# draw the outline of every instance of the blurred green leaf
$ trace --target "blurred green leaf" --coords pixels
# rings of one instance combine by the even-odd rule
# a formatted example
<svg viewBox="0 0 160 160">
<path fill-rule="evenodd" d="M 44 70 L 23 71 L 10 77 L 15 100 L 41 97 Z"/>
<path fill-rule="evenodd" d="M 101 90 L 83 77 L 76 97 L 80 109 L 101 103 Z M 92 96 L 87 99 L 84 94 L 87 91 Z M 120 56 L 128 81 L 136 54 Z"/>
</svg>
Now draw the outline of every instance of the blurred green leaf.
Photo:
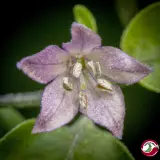
<svg viewBox="0 0 160 160">
<path fill-rule="evenodd" d="M 96 20 L 90 10 L 83 5 L 75 5 L 73 9 L 74 16 L 76 21 L 77 22 L 85 25 L 91 29 L 95 32 L 97 32 L 97 29 Z"/>
<path fill-rule="evenodd" d="M 125 100 L 126 112 L 126 114 L 124 124 L 124 131 L 123 140 L 128 144 L 133 145 L 131 144 L 135 143 L 135 139 L 139 137 L 141 133 L 142 135 L 146 129 L 147 131 L 149 126 L 150 127 L 154 121 L 155 119 L 155 114 L 156 112 L 160 112 L 160 102 L 158 105 L 157 103 L 159 100 L 159 94 L 156 93 L 146 89 L 142 87 L 138 84 L 136 84 L 123 88 L 123 92 Z M 156 129 L 160 128 L 158 125 Z M 135 126 L 137 127 L 132 127 Z M 130 138 L 133 137 L 135 138 Z"/>
<path fill-rule="evenodd" d="M 131 20 L 138 10 L 137 4 L 137 0 L 129 0 L 131 1 L 125 0 L 115 0 L 116 9 L 121 22 L 124 26 L 128 24 L 130 20 Z"/>
<path fill-rule="evenodd" d="M 146 8 L 136 15 L 136 16 L 130 23 L 126 28 L 123 34 L 121 41 L 121 47 L 125 52 L 134 57 L 140 61 L 145 63 L 149 65 L 153 68 L 153 73 L 152 73 L 148 76 L 142 80 L 141 79 L 140 84 L 148 89 L 149 89 L 156 92 L 160 92 L 160 3 L 158 2 L 153 4 Z"/>
<path fill-rule="evenodd" d="M 86 117 L 82 117 L 74 123 L 68 127 L 63 127 L 51 132 L 34 135 L 30 133 L 34 123 L 34 120 L 29 120 L 19 125 L 11 131 L 5 136 L 0 140 L 0 159 L 15 160 L 57 160 L 86 160 L 90 159 L 95 160 L 99 160 L 97 159 L 104 160 L 108 159 L 111 160 L 129 160 L 134 159 L 125 146 L 108 132 L 104 132 L 98 128 L 89 120 Z"/>
<path fill-rule="evenodd" d="M 0 110 L 0 126 L 4 128 L 4 129 L 8 131 L 9 130 L 16 126 L 18 124 L 25 120 L 25 119 L 16 109 L 9 107 L 1 107 Z"/>
</svg>

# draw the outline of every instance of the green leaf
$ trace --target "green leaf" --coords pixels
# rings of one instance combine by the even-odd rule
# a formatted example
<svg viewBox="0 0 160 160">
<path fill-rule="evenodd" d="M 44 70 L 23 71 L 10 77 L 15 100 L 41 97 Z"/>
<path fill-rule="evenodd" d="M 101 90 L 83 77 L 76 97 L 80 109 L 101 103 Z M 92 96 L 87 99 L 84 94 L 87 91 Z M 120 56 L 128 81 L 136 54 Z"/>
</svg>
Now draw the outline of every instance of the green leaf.
<svg viewBox="0 0 160 160">
<path fill-rule="evenodd" d="M 8 131 L 9 130 L 16 126 L 18 124 L 24 121 L 26 119 L 22 116 L 23 115 L 19 113 L 16 109 L 9 107 L 1 107 L 0 110 L 0 126 L 4 128 L 4 129 Z"/>
<path fill-rule="evenodd" d="M 136 15 L 129 24 L 126 28 L 123 34 L 121 41 L 121 47 L 123 51 L 134 57 L 140 61 L 149 65 L 153 68 L 153 73 L 152 73 L 148 76 L 142 80 L 140 82 L 141 85 L 151 90 L 156 92 L 160 92 L 160 3 L 158 2 L 153 4 L 146 8 Z"/>
<path fill-rule="evenodd" d="M 73 9 L 74 17 L 76 21 L 77 22 L 85 25 L 91 29 L 95 32 L 97 32 L 97 29 L 96 20 L 90 10 L 83 5 L 75 5 Z"/>
<path fill-rule="evenodd" d="M 130 20 L 131 20 L 138 10 L 137 4 L 137 0 L 129 0 L 131 1 L 125 0 L 115 0 L 116 5 L 116 9 L 120 20 L 121 22 L 124 26 L 128 24 Z"/>
<path fill-rule="evenodd" d="M 85 117 L 80 117 L 76 122 L 72 124 L 68 127 L 62 127 L 52 132 L 37 134 L 31 134 L 31 130 L 34 124 L 34 120 L 28 120 L 21 124 L 16 127 L 0 140 L 0 159 L 15 160 L 57 160 L 99 160 L 97 159 L 104 160 L 124 160 L 122 159 L 129 160 L 134 159 L 127 149 L 120 141 L 115 138 L 109 133 L 106 130 L 105 132 L 96 127 L 92 122 Z"/>
</svg>

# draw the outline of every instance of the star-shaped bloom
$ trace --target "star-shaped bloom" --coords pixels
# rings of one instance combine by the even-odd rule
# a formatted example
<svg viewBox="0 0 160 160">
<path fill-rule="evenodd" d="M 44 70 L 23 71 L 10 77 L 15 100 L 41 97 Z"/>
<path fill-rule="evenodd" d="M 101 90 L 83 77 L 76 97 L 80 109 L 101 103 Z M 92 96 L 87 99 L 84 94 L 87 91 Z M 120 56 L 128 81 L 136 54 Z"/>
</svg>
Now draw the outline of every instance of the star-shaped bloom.
<svg viewBox="0 0 160 160">
<path fill-rule="evenodd" d="M 116 83 L 127 84 L 132 84 L 137 82 L 149 74 L 152 70 L 147 66 L 139 62 L 122 51 L 120 49 L 108 46 L 101 46 L 101 38 L 95 33 L 92 30 L 81 24 L 73 23 L 71 29 L 72 38 L 70 42 L 62 44 L 62 49 L 55 45 L 51 45 L 45 48 L 45 49 L 34 55 L 23 58 L 20 62 L 17 63 L 17 67 L 20 69 L 31 78 L 36 81 L 47 85 L 42 95 L 41 110 L 34 127 L 32 131 L 34 133 L 52 131 L 70 122 L 79 111 L 94 122 L 108 129 L 115 137 L 122 137 L 125 112 L 124 98 L 121 89 Z"/>
</svg>

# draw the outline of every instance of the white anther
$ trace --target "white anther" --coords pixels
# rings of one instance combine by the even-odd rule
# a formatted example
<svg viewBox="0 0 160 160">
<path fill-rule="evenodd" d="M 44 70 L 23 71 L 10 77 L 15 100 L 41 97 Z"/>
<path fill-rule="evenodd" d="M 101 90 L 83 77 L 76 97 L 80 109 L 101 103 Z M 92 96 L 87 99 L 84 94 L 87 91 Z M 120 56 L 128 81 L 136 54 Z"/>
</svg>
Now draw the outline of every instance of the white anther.
<svg viewBox="0 0 160 160">
<path fill-rule="evenodd" d="M 73 71 L 72 75 L 76 78 L 79 78 L 81 74 L 82 68 L 82 64 L 78 62 L 76 62 L 73 67 Z"/>
<path fill-rule="evenodd" d="M 99 76 L 101 76 L 101 67 L 99 62 L 96 62 L 95 65 L 96 70 L 96 74 Z"/>
<path fill-rule="evenodd" d="M 92 71 L 94 76 L 96 75 L 96 69 L 93 61 L 91 61 L 87 62 L 87 65 L 86 65 L 88 69 Z"/>
<path fill-rule="evenodd" d="M 88 104 L 88 101 L 87 96 L 84 92 L 80 92 L 79 95 L 79 100 L 81 107 L 86 108 L 87 108 Z"/>
<path fill-rule="evenodd" d="M 97 79 L 97 87 L 103 91 L 112 91 L 113 90 L 112 85 L 111 83 L 104 79 Z"/>
<path fill-rule="evenodd" d="M 64 89 L 68 90 L 72 90 L 73 89 L 73 85 L 70 83 L 69 82 L 69 78 L 68 77 L 64 77 L 63 80 L 63 85 Z"/>
</svg>

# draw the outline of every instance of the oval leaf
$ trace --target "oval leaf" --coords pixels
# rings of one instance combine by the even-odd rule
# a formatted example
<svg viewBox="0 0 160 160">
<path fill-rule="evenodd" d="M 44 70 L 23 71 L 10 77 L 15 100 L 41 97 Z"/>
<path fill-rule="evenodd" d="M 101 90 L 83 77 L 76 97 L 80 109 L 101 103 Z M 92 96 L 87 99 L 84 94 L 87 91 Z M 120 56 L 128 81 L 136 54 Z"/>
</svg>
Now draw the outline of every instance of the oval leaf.
<svg viewBox="0 0 160 160">
<path fill-rule="evenodd" d="M 119 18 L 121 22 L 124 26 L 128 24 L 130 20 L 131 20 L 138 10 L 137 4 L 137 0 L 129 0 L 131 1 L 125 0 L 117 0 L 115 1 L 116 3 L 116 8 Z"/>
<path fill-rule="evenodd" d="M 131 155 L 126 147 L 109 133 L 108 132 L 104 132 L 98 128 L 89 120 L 85 117 L 82 117 L 73 124 L 68 127 L 63 127 L 56 130 L 52 132 L 37 134 L 30 134 L 35 121 L 31 120 L 26 121 L 18 126 L 12 130 L 5 136 L 0 140 L 0 159 L 14 160 L 54 160 L 89 160 L 87 159 L 98 160 L 96 159 L 105 160 L 107 159 L 112 160 L 123 160 L 121 159 L 129 160 L 133 159 L 132 155 Z"/>
<path fill-rule="evenodd" d="M 138 14 L 136 16 L 130 23 L 125 30 L 122 37 L 121 42 L 121 48 L 130 55 L 134 57 L 140 61 L 145 63 L 149 65 L 153 68 L 153 72 L 148 76 L 142 80 L 141 79 L 140 84 L 149 89 L 156 92 L 160 92 L 160 4 L 159 2 L 151 5 L 143 10 Z"/>
<path fill-rule="evenodd" d="M 24 121 L 25 119 L 21 113 L 14 108 L 8 107 L 0 107 L 0 126 L 6 130 L 8 131 L 9 130 L 16 126 L 18 124 Z"/>
<path fill-rule="evenodd" d="M 95 32 L 97 32 L 97 29 L 96 20 L 93 15 L 88 8 L 87 8 L 83 5 L 75 5 L 73 9 L 73 11 L 76 22 L 80 23 L 85 25 L 91 29 Z"/>
</svg>

